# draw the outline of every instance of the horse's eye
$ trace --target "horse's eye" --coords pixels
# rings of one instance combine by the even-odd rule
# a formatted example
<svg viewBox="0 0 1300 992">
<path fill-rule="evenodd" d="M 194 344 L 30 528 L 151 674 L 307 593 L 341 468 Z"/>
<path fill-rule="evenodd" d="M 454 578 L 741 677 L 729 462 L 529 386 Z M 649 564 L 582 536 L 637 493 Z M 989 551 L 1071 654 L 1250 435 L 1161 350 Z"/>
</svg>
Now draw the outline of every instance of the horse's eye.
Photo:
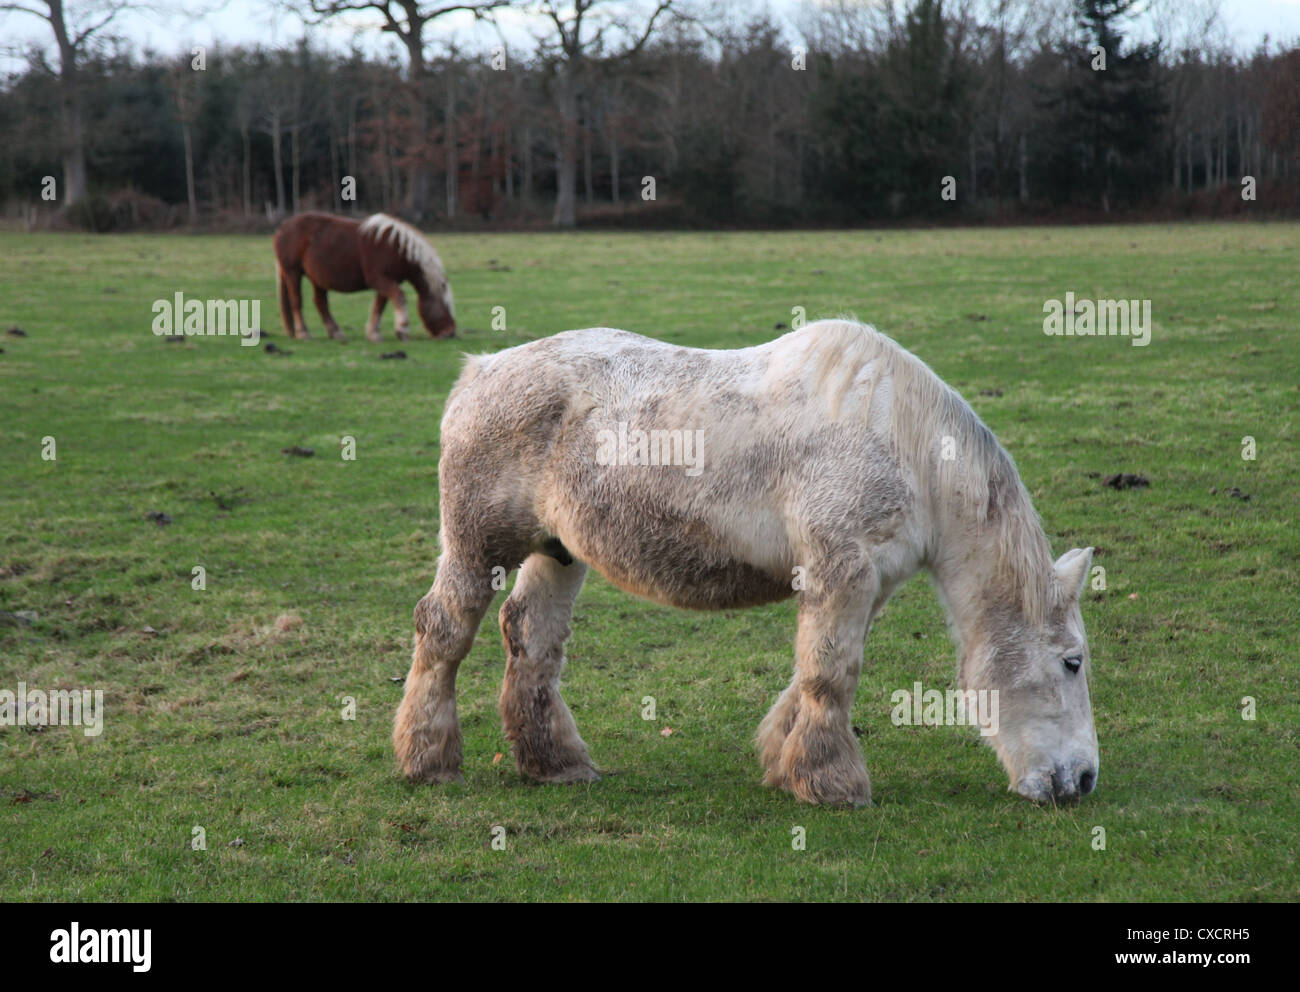
<svg viewBox="0 0 1300 992">
<path fill-rule="evenodd" d="M 1072 656 L 1065 658 L 1063 662 L 1067 670 L 1073 674 L 1079 671 L 1082 664 L 1082 656 Z"/>
</svg>

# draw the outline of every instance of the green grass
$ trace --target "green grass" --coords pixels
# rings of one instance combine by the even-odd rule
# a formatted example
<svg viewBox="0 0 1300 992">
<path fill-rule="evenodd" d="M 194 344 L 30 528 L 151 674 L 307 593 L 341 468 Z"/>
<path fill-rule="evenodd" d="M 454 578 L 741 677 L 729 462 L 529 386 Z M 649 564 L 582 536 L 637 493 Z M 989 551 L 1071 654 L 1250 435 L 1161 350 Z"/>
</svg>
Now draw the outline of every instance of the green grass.
<svg viewBox="0 0 1300 992">
<path fill-rule="evenodd" d="M 1300 896 L 1295 853 L 1300 757 L 1296 410 L 1300 377 L 1300 227 L 1235 224 L 986 231 L 435 237 L 457 292 L 460 342 L 411 341 L 406 361 L 379 361 L 394 345 L 389 311 L 381 347 L 361 338 L 369 296 L 332 297 L 349 343 L 329 342 L 310 308 L 313 342 L 286 342 L 277 326 L 267 237 L 0 235 L 0 327 L 22 324 L 29 337 L 0 336 L 0 611 L 36 611 L 32 626 L 0 626 L 0 686 L 103 688 L 107 710 L 103 736 L 87 739 L 78 728 L 0 729 L 0 900 L 643 900 L 1283 900 Z M 852 311 L 917 353 L 966 396 L 1016 458 L 1056 552 L 1092 543 L 1109 582 L 1084 602 L 1094 660 L 1093 700 L 1102 757 L 1099 791 L 1074 808 L 1036 808 L 1007 791 L 1005 773 L 971 728 L 894 728 L 888 717 L 894 688 L 953 684 L 955 659 L 933 591 L 921 578 L 902 589 L 874 626 L 854 712 L 878 805 L 856 812 L 813 809 L 762 787 L 749 738 L 791 671 L 794 604 L 718 614 L 677 612 L 628 597 L 593 574 L 578 602 L 564 691 L 604 780 L 576 788 L 534 786 L 515 773 L 494 709 L 504 664 L 494 605 L 459 676 L 466 784 L 411 787 L 395 771 L 388 734 L 409 660 L 413 606 L 432 581 L 436 556 L 438 421 L 463 350 L 494 350 L 565 329 L 606 324 L 689 345 L 735 348 L 769 339 L 799 305 L 812 317 Z M 285 357 L 218 338 L 168 344 L 151 334 L 152 300 L 188 297 L 258 297 Z M 1152 299 L 1154 340 L 1048 338 L 1041 331 L 1043 301 L 1071 290 L 1079 297 Z M 1143 473 L 1151 488 L 1114 492 L 1097 474 Z M 207 568 L 207 590 L 191 590 L 192 566 Z M 339 457 L 344 435 L 357 438 L 356 461 Z M 645 695 L 657 698 L 657 720 L 640 719 Z M 1242 436 L 1256 438 L 1257 460 L 1241 459 Z M 57 461 L 41 460 L 43 437 L 56 438 Z M 1257 720 L 1241 719 L 1242 697 L 1257 699 Z M 313 459 L 280 454 L 295 443 L 316 449 Z M 793 827 L 806 828 L 806 851 L 791 850 Z M 495 306 L 504 307 L 508 330 L 490 330 Z M 206 829 L 207 850 L 191 850 L 194 826 Z M 506 828 L 506 851 L 491 849 L 495 825 Z M 343 696 L 356 699 L 356 720 L 342 720 Z"/>
</svg>

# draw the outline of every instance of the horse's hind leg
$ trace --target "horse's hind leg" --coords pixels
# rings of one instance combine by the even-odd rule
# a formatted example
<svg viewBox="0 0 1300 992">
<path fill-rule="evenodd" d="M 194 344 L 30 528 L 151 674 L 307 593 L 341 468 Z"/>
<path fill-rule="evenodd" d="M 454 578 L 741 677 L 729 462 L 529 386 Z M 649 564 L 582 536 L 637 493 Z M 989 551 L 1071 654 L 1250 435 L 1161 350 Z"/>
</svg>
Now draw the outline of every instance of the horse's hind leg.
<svg viewBox="0 0 1300 992">
<path fill-rule="evenodd" d="M 330 337 L 336 340 L 345 340 L 344 336 L 329 310 L 326 289 L 313 284 L 315 305 L 320 315 Z"/>
<path fill-rule="evenodd" d="M 366 326 L 366 337 L 373 343 L 380 343 L 381 339 L 380 323 L 388 299 L 381 293 L 376 293 Z"/>
<path fill-rule="evenodd" d="M 289 331 L 290 336 L 296 336 L 303 339 L 309 339 L 310 335 L 306 327 L 302 312 L 303 302 L 301 284 L 303 274 L 301 269 L 287 270 L 282 270 L 283 288 L 287 295 L 293 322 L 293 329 Z"/>
<path fill-rule="evenodd" d="M 523 563 L 512 592 L 500 611 L 500 623 L 508 655 L 505 679 L 498 704 L 505 734 L 511 745 L 520 772 L 535 779 L 559 784 L 599 779 L 558 686 L 564 662 L 564 643 L 569 635 L 571 612 L 586 572 L 586 564 L 572 560 L 566 565 L 546 554 L 534 553 Z"/>
<path fill-rule="evenodd" d="M 857 806 L 870 804 L 870 782 L 849 718 L 860 674 L 864 641 L 879 586 L 870 565 L 848 574 L 833 568 L 823 580 L 812 578 L 800 598 L 795 678 L 760 726 L 758 741 L 766 771 L 764 783 L 784 788 L 805 802 Z"/>
<path fill-rule="evenodd" d="M 493 595 L 490 566 L 463 558 L 450 550 L 442 556 L 432 588 L 415 608 L 416 642 L 412 665 L 406 680 L 404 696 L 396 717 L 393 741 L 399 763 L 408 779 L 419 782 L 459 781 L 462 756 L 461 735 L 455 700 L 455 680 L 459 665 L 471 647 L 481 621 Z"/>
</svg>

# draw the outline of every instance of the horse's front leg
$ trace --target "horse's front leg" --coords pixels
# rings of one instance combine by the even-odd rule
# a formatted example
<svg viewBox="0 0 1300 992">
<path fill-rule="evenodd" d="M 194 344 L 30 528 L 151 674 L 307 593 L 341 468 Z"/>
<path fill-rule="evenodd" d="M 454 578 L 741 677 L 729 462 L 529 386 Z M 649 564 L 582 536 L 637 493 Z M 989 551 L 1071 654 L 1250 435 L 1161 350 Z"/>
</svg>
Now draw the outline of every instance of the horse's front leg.
<svg viewBox="0 0 1300 992">
<path fill-rule="evenodd" d="M 381 339 L 380 325 L 383 313 L 387 303 L 387 298 L 381 293 L 376 293 L 366 327 L 367 339 L 373 343 L 380 343 Z"/>
<path fill-rule="evenodd" d="M 569 709 L 559 694 L 559 681 L 564 662 L 564 643 L 569 635 L 572 609 L 588 567 L 582 562 L 572 560 L 566 565 L 544 554 L 534 552 L 522 565 L 515 586 L 500 612 L 500 623 L 507 651 L 507 666 L 499 703 L 504 732 L 511 745 L 519 772 L 535 779 L 555 783 L 572 783 L 599 779 Z"/>
<path fill-rule="evenodd" d="M 851 572 L 831 566 L 823 567 L 821 576 L 812 575 L 800 598 L 795 677 L 761 725 L 757 742 L 766 771 L 764 783 L 783 788 L 805 802 L 859 807 L 870 804 L 870 782 L 849 718 L 861 670 L 864 641 L 879 584 L 869 564 Z"/>
<path fill-rule="evenodd" d="M 384 279 L 374 283 L 374 289 L 393 303 L 395 311 L 395 329 L 398 340 L 405 341 L 409 339 L 409 330 L 410 320 L 405 296 L 399 284 L 390 280 Z M 372 318 L 375 322 L 376 334 L 370 339 L 375 342 L 379 341 L 376 310 L 372 308 Z M 382 313 L 382 307 L 378 307 L 378 311 Z"/>
<path fill-rule="evenodd" d="M 336 340 L 345 340 L 344 336 L 329 310 L 326 289 L 313 284 L 315 305 L 320 315 L 330 337 Z"/>
<path fill-rule="evenodd" d="M 410 781 L 435 783 L 459 781 L 462 749 L 455 695 L 455 680 L 460 663 L 471 648 L 480 623 L 493 595 L 490 564 L 452 550 L 443 553 L 431 591 L 418 602 L 415 612 L 416 647 L 394 727 L 393 740 L 398 762 Z"/>
</svg>

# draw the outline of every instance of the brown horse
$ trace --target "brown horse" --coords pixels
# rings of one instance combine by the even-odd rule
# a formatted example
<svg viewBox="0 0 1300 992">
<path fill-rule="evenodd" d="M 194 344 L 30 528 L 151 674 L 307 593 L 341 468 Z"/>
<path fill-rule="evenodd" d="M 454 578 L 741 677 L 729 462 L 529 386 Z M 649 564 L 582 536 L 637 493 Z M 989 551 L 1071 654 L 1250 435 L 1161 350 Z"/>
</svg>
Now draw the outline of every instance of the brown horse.
<svg viewBox="0 0 1300 992">
<path fill-rule="evenodd" d="M 391 299 L 396 311 L 395 329 L 398 339 L 408 340 L 410 321 L 401 282 L 410 282 L 418 295 L 418 311 L 425 328 L 434 339 L 455 336 L 454 301 L 441 261 L 431 245 L 416 228 L 382 213 L 360 221 L 314 212 L 299 214 L 285 221 L 275 233 L 274 247 L 278 265 L 278 287 L 282 323 L 289 337 L 309 338 L 302 313 L 301 279 L 304 273 L 313 285 L 315 304 L 332 339 L 345 339 L 328 308 L 326 291 L 355 292 L 371 288 L 377 292 L 366 327 L 367 338 L 374 343 L 380 340 L 379 324 L 386 303 Z"/>
</svg>

